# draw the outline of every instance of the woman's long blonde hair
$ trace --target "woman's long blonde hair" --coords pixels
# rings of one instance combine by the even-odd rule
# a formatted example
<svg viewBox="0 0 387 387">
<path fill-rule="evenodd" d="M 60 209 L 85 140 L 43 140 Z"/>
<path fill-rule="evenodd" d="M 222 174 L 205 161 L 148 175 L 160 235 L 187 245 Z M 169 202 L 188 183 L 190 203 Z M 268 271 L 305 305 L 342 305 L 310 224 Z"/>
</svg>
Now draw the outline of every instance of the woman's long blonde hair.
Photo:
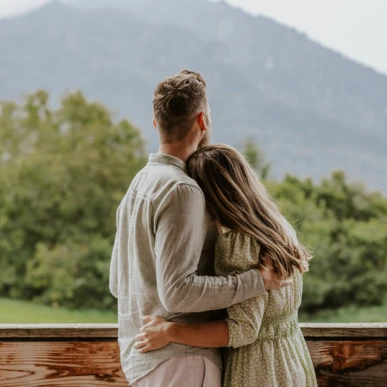
<svg viewBox="0 0 387 387">
<path fill-rule="evenodd" d="M 231 230 L 243 232 L 257 240 L 261 247 L 260 265 L 264 267 L 270 263 L 281 279 L 289 278 L 296 268 L 302 273 L 308 270 L 308 261 L 312 258 L 306 248 L 297 241 L 296 233 L 280 212 L 277 206 L 268 193 L 256 174 L 241 154 L 231 147 L 224 145 L 209 145 L 201 148 L 192 155 L 187 162 L 188 170 L 191 177 L 196 180 L 204 193 L 209 211 L 219 225 Z"/>
</svg>

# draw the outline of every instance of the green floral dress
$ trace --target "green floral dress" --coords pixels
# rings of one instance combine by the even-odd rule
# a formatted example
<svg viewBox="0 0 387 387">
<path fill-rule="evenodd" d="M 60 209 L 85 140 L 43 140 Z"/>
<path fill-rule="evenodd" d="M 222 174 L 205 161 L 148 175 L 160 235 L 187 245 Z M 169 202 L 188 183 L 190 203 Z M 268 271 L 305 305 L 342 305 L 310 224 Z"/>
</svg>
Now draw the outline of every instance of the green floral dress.
<svg viewBox="0 0 387 387">
<path fill-rule="evenodd" d="M 224 387 L 317 387 L 314 369 L 310 355 L 298 323 L 297 313 L 301 303 L 302 295 L 302 277 L 299 273 L 294 275 L 292 285 L 276 290 L 269 291 L 263 296 L 253 298 L 227 309 L 229 330 L 230 334 L 229 347 L 224 350 Z M 258 266 L 260 247 L 257 241 L 242 233 L 227 232 L 219 236 L 216 247 L 215 270 L 217 275 L 226 275 L 246 271 Z"/>
</svg>

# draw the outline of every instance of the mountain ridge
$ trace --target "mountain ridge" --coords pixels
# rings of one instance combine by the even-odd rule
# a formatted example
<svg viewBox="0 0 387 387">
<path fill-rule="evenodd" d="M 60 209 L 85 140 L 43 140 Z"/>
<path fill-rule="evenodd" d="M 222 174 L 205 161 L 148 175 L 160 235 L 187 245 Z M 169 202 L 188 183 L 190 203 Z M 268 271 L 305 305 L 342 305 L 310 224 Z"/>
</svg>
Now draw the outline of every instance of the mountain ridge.
<svg viewBox="0 0 387 387">
<path fill-rule="evenodd" d="M 151 104 L 153 89 L 159 80 L 188 66 L 202 72 L 209 82 L 209 94 L 214 117 L 214 140 L 236 144 L 253 134 L 260 143 L 268 158 L 273 161 L 273 173 L 278 177 L 287 172 L 317 178 L 327 175 L 333 169 L 345 169 L 351 178 L 363 180 L 372 188 L 387 190 L 387 183 L 381 182 L 387 160 L 384 149 L 387 142 L 385 127 L 387 120 L 387 105 L 383 104 L 383 88 L 387 78 L 358 64 L 354 68 L 344 57 L 338 60 L 333 51 L 327 51 L 296 32 L 287 37 L 287 27 L 276 28 L 276 23 L 251 16 L 243 16 L 244 23 L 253 23 L 233 40 L 204 39 L 196 32 L 182 23 L 155 23 L 141 16 L 141 9 L 134 12 L 108 6 L 101 10 L 54 2 L 29 14 L 11 19 L 0 20 L 0 49 L 4 54 L 0 59 L 0 98 L 19 98 L 21 94 L 45 87 L 56 99 L 66 91 L 81 88 L 88 97 L 99 100 L 128 117 L 142 129 L 152 151 L 156 149 L 156 140 L 151 124 L 152 117 Z M 235 60 L 232 50 L 238 42 L 245 43 L 259 52 L 248 53 L 246 62 Z M 314 102 L 306 102 L 314 92 L 316 102 L 327 100 L 330 105 L 341 104 L 342 109 L 324 109 Z M 230 6 L 222 4 L 223 10 L 237 27 L 240 13 L 235 14 Z M 307 52 L 308 56 L 297 60 L 288 45 L 298 52 Z M 290 65 L 276 64 L 279 51 Z M 303 62 L 304 72 L 297 70 L 297 64 Z M 219 11 L 218 4 L 212 4 L 209 9 Z M 369 115 L 368 121 L 357 118 Z M 208 11 L 207 20 L 215 16 Z M 155 0 L 145 0 L 150 6 Z M 311 47 L 304 47 L 305 39 Z M 186 0 L 185 4 L 192 4 L 192 0 Z M 199 2 L 205 8 L 207 3 Z M 246 31 L 253 31 L 250 37 Z M 289 40 L 289 45 L 282 43 Z"/>
</svg>

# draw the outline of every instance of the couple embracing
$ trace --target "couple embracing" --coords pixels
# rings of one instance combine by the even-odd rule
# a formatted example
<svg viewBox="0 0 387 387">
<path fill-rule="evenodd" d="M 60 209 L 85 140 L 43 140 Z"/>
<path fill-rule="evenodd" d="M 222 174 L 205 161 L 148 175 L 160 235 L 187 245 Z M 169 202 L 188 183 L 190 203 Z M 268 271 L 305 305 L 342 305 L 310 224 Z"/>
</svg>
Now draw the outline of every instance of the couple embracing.
<svg viewBox="0 0 387 387">
<path fill-rule="evenodd" d="M 209 145 L 211 130 L 210 110 L 206 92 L 206 83 L 200 73 L 184 70 L 178 74 L 162 81 L 156 88 L 153 99 L 154 125 L 158 132 L 160 144 L 159 153 L 150 155 L 148 164 L 133 180 L 117 211 L 117 230 L 110 267 L 110 291 L 118 300 L 119 343 L 122 368 L 130 385 L 137 387 L 313 387 L 317 386 L 312 362 L 298 323 L 297 315 L 302 295 L 302 274 L 308 269 L 309 253 L 297 240 L 296 233 L 280 212 L 259 179 L 240 153 L 227 145 Z"/>
</svg>

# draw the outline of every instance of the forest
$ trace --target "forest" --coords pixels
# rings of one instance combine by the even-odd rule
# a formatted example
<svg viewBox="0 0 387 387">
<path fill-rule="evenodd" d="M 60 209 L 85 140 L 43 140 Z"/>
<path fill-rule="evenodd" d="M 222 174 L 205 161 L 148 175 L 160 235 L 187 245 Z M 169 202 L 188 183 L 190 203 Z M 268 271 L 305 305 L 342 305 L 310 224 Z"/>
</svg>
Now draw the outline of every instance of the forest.
<svg viewBox="0 0 387 387">
<path fill-rule="evenodd" d="M 0 104 L 0 297 L 18 300 L 29 300 L 54 307 L 89 308 L 115 311 L 116 301 L 109 291 L 108 284 L 110 258 L 115 232 L 115 212 L 134 175 L 147 163 L 146 144 L 140 131 L 126 119 L 118 119 L 101 103 L 88 101 L 81 91 L 66 94 L 56 106 L 52 104 L 46 91 L 40 90 L 25 97 L 22 102 L 5 101 Z M 264 145 L 247 138 L 240 148 L 260 176 L 288 219 L 295 227 L 300 239 L 313 253 L 310 270 L 304 277 L 303 312 L 312 313 L 352 306 L 358 307 L 384 305 L 387 299 L 387 198 L 379 192 L 370 192 L 363 184 L 350 182 L 344 171 L 334 171 L 323 180 L 301 179 L 289 174 L 280 180 L 272 178 L 270 172 L 271 165 L 262 152 Z"/>
</svg>

